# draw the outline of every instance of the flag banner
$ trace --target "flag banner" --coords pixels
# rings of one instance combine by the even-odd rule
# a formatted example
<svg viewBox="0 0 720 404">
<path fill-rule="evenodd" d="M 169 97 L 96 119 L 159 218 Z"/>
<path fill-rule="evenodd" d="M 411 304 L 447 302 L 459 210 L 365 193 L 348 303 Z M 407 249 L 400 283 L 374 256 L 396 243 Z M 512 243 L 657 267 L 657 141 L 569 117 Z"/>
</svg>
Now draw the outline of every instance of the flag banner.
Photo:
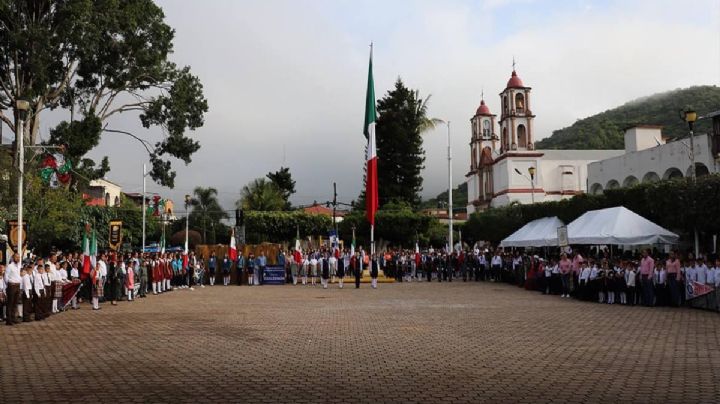
<svg viewBox="0 0 720 404">
<path fill-rule="evenodd" d="M 714 289 L 713 287 L 696 281 L 690 281 L 686 283 L 686 300 L 693 299 L 707 294 L 713 291 Z"/>
<path fill-rule="evenodd" d="M 83 284 L 78 280 L 76 279 L 69 283 L 62 286 L 62 299 L 59 305 L 64 309 L 70 304 L 72 300 L 79 292 Z"/>
<path fill-rule="evenodd" d="M 82 247 L 83 251 L 82 258 L 83 265 L 82 269 L 81 274 L 82 279 L 85 279 L 89 274 L 91 270 L 90 251 L 90 235 L 91 229 L 90 224 L 86 223 L 84 232 L 83 233 Z"/>
<path fill-rule="evenodd" d="M 119 251 L 122 244 L 122 221 L 118 220 L 111 220 L 109 224 L 109 246 L 111 250 L 115 251 Z"/>
<path fill-rule="evenodd" d="M 238 257 L 238 253 L 236 244 L 235 229 L 233 228 L 231 232 L 230 240 L 229 255 L 229 259 L 233 261 L 236 261 Z"/>
<path fill-rule="evenodd" d="M 10 246 L 13 251 L 17 251 L 17 247 L 21 244 L 24 248 L 27 244 L 28 224 L 24 219 L 23 224 L 22 239 L 22 243 L 20 242 L 19 237 L 19 228 L 17 220 L 11 220 L 7 222 L 7 227 L 9 230 L 9 234 L 8 241 Z"/>
<path fill-rule="evenodd" d="M 375 215 L 379 204 L 377 169 L 376 136 L 375 131 L 377 115 L 376 114 L 376 103 L 374 89 L 374 83 L 372 65 L 372 47 L 371 49 L 369 64 L 365 111 L 365 118 L 363 131 L 368 141 L 366 151 L 366 189 L 365 191 L 367 219 L 371 226 L 374 226 Z"/>
</svg>

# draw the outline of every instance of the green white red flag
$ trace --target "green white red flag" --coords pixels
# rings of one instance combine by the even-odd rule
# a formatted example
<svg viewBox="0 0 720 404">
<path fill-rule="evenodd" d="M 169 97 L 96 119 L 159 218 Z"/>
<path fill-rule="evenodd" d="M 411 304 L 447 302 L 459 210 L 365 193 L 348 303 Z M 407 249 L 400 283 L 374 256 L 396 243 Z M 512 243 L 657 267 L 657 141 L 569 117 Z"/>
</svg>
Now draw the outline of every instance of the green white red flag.
<svg viewBox="0 0 720 404">
<path fill-rule="evenodd" d="M 367 218 L 371 226 L 374 226 L 375 215 L 379 204 L 377 170 L 377 161 L 375 131 L 376 121 L 376 107 L 372 63 L 372 47 L 371 50 L 369 63 L 368 80 L 366 98 L 364 133 L 368 140 L 366 152 L 366 162 L 367 166 L 366 175 L 366 210 Z"/>
</svg>

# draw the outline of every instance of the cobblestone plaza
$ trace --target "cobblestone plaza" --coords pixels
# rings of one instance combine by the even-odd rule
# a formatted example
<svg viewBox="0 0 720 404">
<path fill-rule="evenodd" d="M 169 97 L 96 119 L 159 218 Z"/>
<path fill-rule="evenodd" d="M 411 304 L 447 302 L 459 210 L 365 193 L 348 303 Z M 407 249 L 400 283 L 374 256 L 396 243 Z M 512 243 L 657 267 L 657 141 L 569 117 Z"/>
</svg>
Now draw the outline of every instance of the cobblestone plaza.
<svg viewBox="0 0 720 404">
<path fill-rule="evenodd" d="M 364 284 L 360 290 L 295 286 L 215 287 L 171 293 L 91 311 L 89 307 L 53 316 L 45 321 L 0 328 L 0 385 L 7 402 L 196 402 L 200 401 L 243 402 L 330 402 L 598 402 L 717 402 L 720 392 L 720 319 L 716 313 L 687 309 L 610 306 L 544 296 L 500 283 L 385 283 L 376 291 Z"/>
</svg>

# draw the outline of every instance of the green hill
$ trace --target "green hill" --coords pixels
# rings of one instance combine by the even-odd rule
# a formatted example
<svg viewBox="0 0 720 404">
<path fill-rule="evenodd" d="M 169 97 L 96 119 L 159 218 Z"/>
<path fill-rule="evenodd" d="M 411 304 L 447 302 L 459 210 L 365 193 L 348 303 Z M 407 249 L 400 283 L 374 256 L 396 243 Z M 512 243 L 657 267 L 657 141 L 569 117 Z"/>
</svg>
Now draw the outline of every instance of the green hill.
<svg viewBox="0 0 720 404">
<path fill-rule="evenodd" d="M 673 138 L 685 136 L 688 131 L 687 124 L 680 119 L 679 111 L 692 108 L 701 116 L 710 112 L 720 110 L 720 88 L 716 86 L 697 86 L 689 88 L 674 90 L 637 99 L 629 102 L 621 106 L 577 121 L 571 126 L 554 131 L 551 136 L 536 143 L 536 149 L 624 149 L 624 129 L 635 124 L 663 125 L 663 135 Z M 710 132 L 712 124 L 708 121 L 700 121 L 696 126 L 696 133 Z"/>
<path fill-rule="evenodd" d="M 457 188 L 453 189 L 453 202 L 454 212 L 456 213 L 461 209 L 459 208 L 465 209 L 468 201 L 468 192 L 467 183 L 465 182 L 459 184 Z M 442 201 L 442 206 L 447 206 L 446 204 L 448 197 L 447 191 L 444 191 L 433 198 L 423 201 L 420 208 L 439 208 Z"/>
</svg>

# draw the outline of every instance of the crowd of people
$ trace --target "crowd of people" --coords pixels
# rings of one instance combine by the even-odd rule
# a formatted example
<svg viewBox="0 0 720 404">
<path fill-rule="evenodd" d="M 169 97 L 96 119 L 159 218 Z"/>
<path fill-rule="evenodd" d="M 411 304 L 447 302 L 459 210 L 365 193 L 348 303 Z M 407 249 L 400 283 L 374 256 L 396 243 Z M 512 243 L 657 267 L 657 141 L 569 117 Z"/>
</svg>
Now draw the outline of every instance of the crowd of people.
<svg viewBox="0 0 720 404">
<path fill-rule="evenodd" d="M 371 255 L 361 250 L 342 250 L 328 248 L 281 251 L 270 260 L 264 254 L 219 258 L 213 251 L 207 259 L 199 258 L 192 252 L 188 255 L 165 253 L 148 254 L 132 253 L 127 254 L 105 253 L 90 261 L 78 253 L 68 254 L 56 253 L 43 258 L 29 256 L 23 261 L 15 254 L 7 266 L 0 265 L 0 317 L 9 325 L 33 320 L 40 321 L 68 309 L 79 309 L 78 303 L 89 299 L 93 310 L 100 310 L 102 301 L 115 305 L 121 300 L 130 301 L 176 290 L 215 285 L 219 276 L 224 286 L 230 286 L 234 271 L 236 285 L 263 285 L 265 270 L 271 260 L 275 267 L 285 268 L 285 282 L 294 285 L 318 286 L 327 289 L 332 283 L 343 289 L 346 278 L 354 279 L 356 289 L 360 287 L 363 272 L 367 270 L 372 288 L 377 288 L 380 274 L 400 282 L 422 281 L 427 282 L 504 282 L 545 294 L 609 304 L 657 306 L 689 306 L 720 311 L 720 257 L 694 257 L 691 253 L 682 258 L 676 251 L 665 255 L 645 249 L 640 255 L 611 256 L 606 249 L 586 257 L 578 251 L 541 256 L 525 252 L 477 247 L 469 250 L 391 250 Z M 701 296 L 686 300 L 687 290 L 690 285 L 707 286 Z"/>
</svg>

